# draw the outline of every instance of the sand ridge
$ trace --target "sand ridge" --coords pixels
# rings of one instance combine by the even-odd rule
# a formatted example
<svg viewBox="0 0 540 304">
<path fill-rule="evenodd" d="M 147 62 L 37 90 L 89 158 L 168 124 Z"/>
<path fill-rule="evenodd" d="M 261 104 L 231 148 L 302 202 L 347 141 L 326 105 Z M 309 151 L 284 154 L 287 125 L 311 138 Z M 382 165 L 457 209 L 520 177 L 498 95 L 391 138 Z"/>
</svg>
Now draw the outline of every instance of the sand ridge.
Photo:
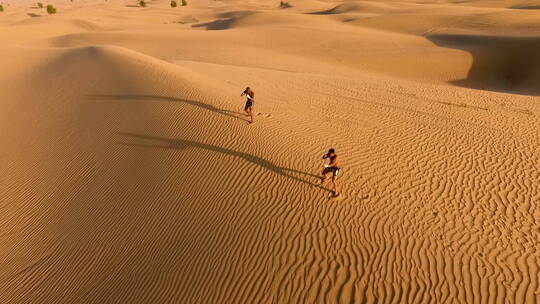
<svg viewBox="0 0 540 304">
<path fill-rule="evenodd" d="M 540 1 L 327 1 L 297 0 L 285 9 L 266 1 L 188 1 L 188 6 L 171 9 L 168 1 L 149 1 L 146 8 L 136 7 L 135 1 L 57 1 L 58 13 L 50 17 L 32 1 L 5 1 L 0 18 L 0 143 L 0 303 L 540 303 L 540 206 L 540 135 L 537 43 Z M 330 184 L 319 184 L 323 153 L 332 146 L 344 160 L 340 180 L 343 197 L 329 201 Z M 250 125 L 242 110 L 245 100 L 239 96 L 247 84 L 256 91 L 255 124 Z"/>
</svg>

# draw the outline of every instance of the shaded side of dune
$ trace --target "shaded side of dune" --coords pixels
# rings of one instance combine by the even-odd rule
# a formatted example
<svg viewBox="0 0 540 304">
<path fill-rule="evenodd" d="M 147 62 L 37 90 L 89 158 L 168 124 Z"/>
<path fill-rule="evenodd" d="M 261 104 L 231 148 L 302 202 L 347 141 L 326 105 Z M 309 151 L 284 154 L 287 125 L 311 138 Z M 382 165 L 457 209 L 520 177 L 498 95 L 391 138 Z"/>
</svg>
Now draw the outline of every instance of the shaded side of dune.
<svg viewBox="0 0 540 304">
<path fill-rule="evenodd" d="M 193 28 L 206 28 L 206 30 L 225 30 L 233 28 L 238 22 L 246 17 L 256 13 L 257 12 L 251 11 L 236 11 L 230 12 L 220 14 L 217 16 L 218 18 L 212 21 L 196 24 L 192 25 Z"/>
<path fill-rule="evenodd" d="M 463 50 L 469 52 L 473 58 L 473 62 L 469 72 L 467 78 L 451 82 L 459 86 L 477 89 L 506 92 L 519 94 L 540 96 L 540 38 L 509 37 L 451 34 L 434 34 L 426 37 L 439 46 Z"/>
</svg>

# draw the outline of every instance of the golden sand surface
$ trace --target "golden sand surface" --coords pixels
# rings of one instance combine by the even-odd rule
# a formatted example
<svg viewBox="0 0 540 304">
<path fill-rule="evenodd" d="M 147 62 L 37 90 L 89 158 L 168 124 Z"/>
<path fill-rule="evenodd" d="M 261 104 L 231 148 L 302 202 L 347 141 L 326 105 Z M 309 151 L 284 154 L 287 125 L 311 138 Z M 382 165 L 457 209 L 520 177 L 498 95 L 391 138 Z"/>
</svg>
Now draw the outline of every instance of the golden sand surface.
<svg viewBox="0 0 540 304">
<path fill-rule="evenodd" d="M 50 15 L 33 1 L 4 0 L 0 19 L 0 303 L 534 303 L 540 303 L 540 0 L 503 0 L 477 1 L 424 0 L 339 1 L 291 0 L 288 8 L 280 8 L 278 1 L 248 0 L 188 0 L 188 6 L 172 8 L 166 0 L 147 1 L 147 7 L 138 7 L 137 1 L 53 0 L 58 13 Z M 341 198 L 329 199 L 331 183 L 319 184 L 323 153 L 333 147 L 344 164 L 340 173 Z M 248 85 L 256 92 L 255 123 L 249 125 L 240 93 Z"/>
</svg>

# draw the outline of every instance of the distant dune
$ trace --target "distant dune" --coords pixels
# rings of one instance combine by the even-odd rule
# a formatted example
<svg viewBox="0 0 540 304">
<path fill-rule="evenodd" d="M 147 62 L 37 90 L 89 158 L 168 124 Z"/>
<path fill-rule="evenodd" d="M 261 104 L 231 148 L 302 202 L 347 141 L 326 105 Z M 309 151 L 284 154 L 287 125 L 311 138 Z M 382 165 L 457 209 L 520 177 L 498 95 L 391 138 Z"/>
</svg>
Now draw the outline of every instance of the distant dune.
<svg viewBox="0 0 540 304">
<path fill-rule="evenodd" d="M 0 25 L 0 303 L 474 303 L 540 303 L 540 0 L 510 1 L 341 1 L 291 0 L 289 8 L 280 8 L 279 1 L 199 0 L 172 9 L 168 0 L 149 0 L 143 9 L 136 1 L 56 0 L 57 14 L 50 15 L 34 1 L 4 0 Z M 338 179 L 342 196 L 331 199 L 331 183 L 321 184 L 322 154 L 334 147 L 343 163 Z M 241 93 L 247 85 L 255 91 L 255 123 L 249 125 Z"/>
</svg>

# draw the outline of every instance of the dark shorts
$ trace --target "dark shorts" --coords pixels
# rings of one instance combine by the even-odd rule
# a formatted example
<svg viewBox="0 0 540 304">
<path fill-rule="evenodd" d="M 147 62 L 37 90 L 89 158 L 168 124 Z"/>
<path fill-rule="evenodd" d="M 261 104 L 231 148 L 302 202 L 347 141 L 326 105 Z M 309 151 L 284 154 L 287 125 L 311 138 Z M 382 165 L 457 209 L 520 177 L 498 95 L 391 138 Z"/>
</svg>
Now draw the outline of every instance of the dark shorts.
<svg viewBox="0 0 540 304">
<path fill-rule="evenodd" d="M 246 102 L 246 104 L 244 110 L 247 110 L 253 107 L 253 102 L 249 100 Z"/>
<path fill-rule="evenodd" d="M 340 168 L 336 167 L 328 167 L 324 169 L 324 174 L 331 173 L 334 175 L 332 176 L 338 176 L 338 175 Z"/>
</svg>

